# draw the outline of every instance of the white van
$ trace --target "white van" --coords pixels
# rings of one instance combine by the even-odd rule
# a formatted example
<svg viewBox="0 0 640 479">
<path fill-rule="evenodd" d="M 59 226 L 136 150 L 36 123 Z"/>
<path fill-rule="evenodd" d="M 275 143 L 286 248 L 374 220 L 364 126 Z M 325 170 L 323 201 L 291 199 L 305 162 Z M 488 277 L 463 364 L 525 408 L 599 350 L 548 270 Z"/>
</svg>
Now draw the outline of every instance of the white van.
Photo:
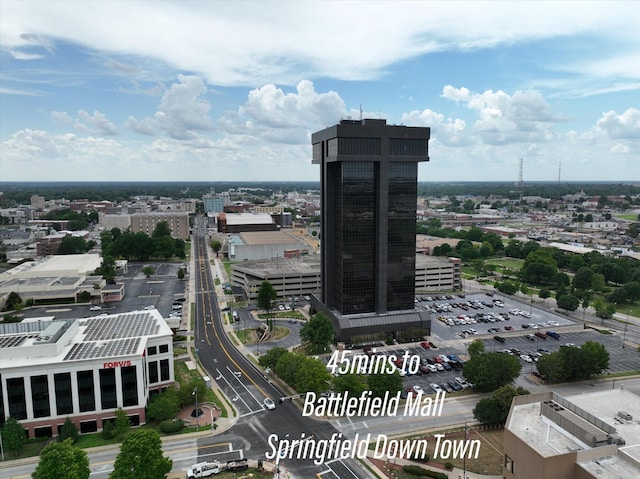
<svg viewBox="0 0 640 479">
<path fill-rule="evenodd" d="M 221 469 L 219 461 L 214 461 L 212 462 L 204 462 L 196 464 L 190 467 L 187 471 L 187 478 L 192 479 L 206 477 L 219 474 Z"/>
</svg>

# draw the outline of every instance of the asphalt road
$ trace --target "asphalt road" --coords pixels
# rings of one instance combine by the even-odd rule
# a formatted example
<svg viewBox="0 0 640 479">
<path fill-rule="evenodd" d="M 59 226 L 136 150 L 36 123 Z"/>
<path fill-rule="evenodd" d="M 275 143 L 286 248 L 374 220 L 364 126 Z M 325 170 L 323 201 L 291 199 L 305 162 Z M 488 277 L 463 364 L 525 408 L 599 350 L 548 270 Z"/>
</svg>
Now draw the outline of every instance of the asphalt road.
<svg viewBox="0 0 640 479">
<path fill-rule="evenodd" d="M 274 410 L 267 410 L 263 405 L 264 398 L 269 397 L 277 401 L 286 395 L 273 384 L 236 349 L 224 331 L 207 252 L 206 239 L 202 228 L 197 225 L 194 237 L 194 248 L 197 253 L 195 270 L 196 280 L 196 305 L 195 338 L 198 356 L 204 368 L 232 402 L 240 418 L 237 424 L 229 430 L 215 436 L 202 438 L 198 441 L 199 451 L 199 460 L 207 460 L 211 444 L 228 442 L 234 452 L 248 458 L 265 459 L 265 453 L 272 452 L 269 440 L 270 435 L 277 435 L 279 440 L 297 439 L 311 435 L 318 439 L 328 439 L 338 432 L 330 423 L 303 417 L 300 411 L 290 402 L 279 403 Z M 332 461 L 324 464 L 316 465 L 312 459 L 283 460 L 282 464 L 297 478 L 315 477 L 349 479 L 364 479 L 372 477 L 357 461 L 350 459 Z"/>
</svg>

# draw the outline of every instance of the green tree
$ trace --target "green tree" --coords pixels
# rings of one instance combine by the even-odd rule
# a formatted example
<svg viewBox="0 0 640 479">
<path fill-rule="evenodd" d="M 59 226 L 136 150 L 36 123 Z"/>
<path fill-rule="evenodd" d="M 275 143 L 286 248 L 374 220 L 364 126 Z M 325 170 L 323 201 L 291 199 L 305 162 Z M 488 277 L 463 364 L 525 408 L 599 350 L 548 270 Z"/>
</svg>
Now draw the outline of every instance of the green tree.
<svg viewBox="0 0 640 479">
<path fill-rule="evenodd" d="M 505 385 L 494 392 L 490 398 L 481 399 L 476 405 L 473 410 L 474 416 L 478 421 L 484 424 L 501 424 L 506 421 L 511 405 L 512 401 L 515 396 L 529 394 L 529 391 L 520 387 L 516 388 L 511 385 Z"/>
<path fill-rule="evenodd" d="M 109 479 L 131 479 L 132 476 L 138 479 L 157 479 L 165 477 L 172 469 L 172 460 L 163 456 L 162 446 L 159 434 L 155 430 L 141 429 L 132 432 L 126 435 L 121 445 L 120 451 L 115 460 L 114 465 L 114 469 L 109 476 Z"/>
<path fill-rule="evenodd" d="M 217 257 L 219 252 L 221 250 L 222 246 L 221 242 L 218 240 L 213 240 L 210 245 Z"/>
<path fill-rule="evenodd" d="M 155 273 L 155 269 L 153 267 L 149 266 L 146 266 L 141 269 L 141 272 L 148 278 L 154 274 Z"/>
<path fill-rule="evenodd" d="M 88 479 L 90 475 L 89 460 L 85 451 L 73 445 L 73 439 L 69 438 L 63 441 L 51 443 L 44 448 L 40 454 L 40 459 L 38 465 L 35 470 L 31 475 L 32 479 L 57 479 L 63 476 L 66 479 Z"/>
<path fill-rule="evenodd" d="M 79 438 L 79 433 L 75 425 L 71 419 L 67 417 L 63 425 L 57 440 L 60 442 L 70 438 L 73 443 L 77 442 Z"/>
<path fill-rule="evenodd" d="M 169 236 L 163 236 L 159 237 L 154 237 L 152 240 L 152 249 L 153 247 L 152 256 L 158 258 L 165 260 L 169 259 L 174 255 L 175 251 L 175 241 Z"/>
<path fill-rule="evenodd" d="M 319 394 L 325 391 L 330 387 L 331 381 L 331 376 L 322 362 L 310 357 L 301 355 L 300 365 L 296 370 L 294 376 L 293 386 L 297 392 L 301 393 L 310 391 Z"/>
<path fill-rule="evenodd" d="M 80 254 L 85 253 L 89 250 L 89 246 L 85 239 L 79 236 L 67 235 L 62 239 L 59 247 L 56 254 L 61 255 Z"/>
<path fill-rule="evenodd" d="M 359 374 L 340 374 L 332 378 L 332 389 L 336 392 L 341 393 L 346 391 L 353 396 L 358 396 L 368 389 L 368 385 L 366 376 Z"/>
<path fill-rule="evenodd" d="M 284 354 L 288 352 L 287 348 L 279 347 L 274 347 L 266 352 L 265 354 L 261 355 L 259 359 L 259 363 L 262 367 L 274 369 L 280 358 Z"/>
<path fill-rule="evenodd" d="M 502 386 L 511 383 L 520 373 L 522 366 L 519 360 L 515 357 L 508 354 L 494 353 L 484 353 L 471 358 L 464 364 L 463 369 L 465 377 L 481 392 L 493 391 Z"/>
<path fill-rule="evenodd" d="M 595 341 L 587 341 L 581 345 L 580 348 L 585 354 L 584 360 L 587 361 L 590 370 L 588 376 L 600 374 L 603 371 L 609 367 L 610 356 L 604 345 Z"/>
<path fill-rule="evenodd" d="M 156 226 L 152 234 L 152 238 L 156 239 L 157 238 L 167 237 L 171 238 L 172 232 L 170 227 L 167 221 L 160 221 Z"/>
<path fill-rule="evenodd" d="M 129 419 L 126 413 L 122 408 L 118 408 L 115 412 L 115 422 L 114 426 L 115 426 L 114 430 L 115 434 L 119 437 L 123 437 L 131 428 L 131 424 Z"/>
<path fill-rule="evenodd" d="M 563 362 L 559 352 L 553 352 L 551 353 L 542 355 L 537 360 L 536 367 L 540 374 L 546 379 L 551 382 L 557 382 L 563 379 Z"/>
<path fill-rule="evenodd" d="M 18 293 L 11 291 L 13 292 L 10 292 L 6 300 L 5 305 L 5 309 L 8 310 L 15 310 L 19 309 L 22 305 L 22 299 Z"/>
<path fill-rule="evenodd" d="M 387 391 L 392 395 L 403 389 L 403 381 L 398 370 L 391 374 L 381 373 L 372 374 L 367 376 L 367 380 L 369 389 L 374 397 L 383 397 Z"/>
<path fill-rule="evenodd" d="M 565 294 L 557 297 L 557 303 L 558 307 L 563 309 L 566 311 L 576 311 L 580 304 L 580 300 L 572 294 Z"/>
<path fill-rule="evenodd" d="M 146 416 L 148 421 L 155 422 L 159 422 L 174 418 L 177 414 L 179 410 L 178 399 L 175 388 L 170 388 L 165 391 L 152 397 L 148 406 Z"/>
<path fill-rule="evenodd" d="M 178 279 L 180 280 L 184 279 L 185 275 L 185 273 L 184 268 L 179 268 L 177 274 Z"/>
<path fill-rule="evenodd" d="M 315 352 L 325 352 L 329 344 L 334 337 L 334 330 L 331 322 L 325 315 L 318 313 L 305 323 L 300 332 L 300 336 L 303 341 L 311 345 Z"/>
<path fill-rule="evenodd" d="M 572 286 L 576 289 L 583 290 L 587 290 L 591 288 L 591 283 L 592 277 L 594 273 L 590 268 L 586 267 L 580 267 L 575 274 L 572 281 Z"/>
<path fill-rule="evenodd" d="M 277 297 L 277 293 L 271 284 L 271 283 L 266 280 L 262 282 L 257 294 L 257 303 L 258 307 L 267 311 L 267 316 L 269 316 L 270 312 L 273 307 L 273 303 Z M 268 318 L 268 323 L 271 330 L 273 326 L 273 321 L 269 322 Z"/>
<path fill-rule="evenodd" d="M 469 345 L 467 349 L 468 355 L 472 358 L 485 352 L 485 345 L 484 341 L 478 339 L 474 339 Z"/>
<path fill-rule="evenodd" d="M 26 439 L 25 431 L 20 423 L 14 417 L 9 417 L 2 428 L 2 441 L 4 449 L 8 452 L 12 452 L 17 455 L 25 443 Z"/>
<path fill-rule="evenodd" d="M 539 291 L 539 297 L 544 300 L 545 300 L 551 296 L 551 291 L 548 289 L 544 288 Z"/>
</svg>

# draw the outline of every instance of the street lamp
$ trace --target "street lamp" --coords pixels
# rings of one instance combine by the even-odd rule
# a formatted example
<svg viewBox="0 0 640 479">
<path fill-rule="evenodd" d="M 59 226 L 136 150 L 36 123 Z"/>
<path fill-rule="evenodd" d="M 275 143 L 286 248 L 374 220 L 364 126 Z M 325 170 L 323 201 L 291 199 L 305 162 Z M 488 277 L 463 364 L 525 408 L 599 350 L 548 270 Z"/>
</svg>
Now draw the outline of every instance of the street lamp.
<svg viewBox="0 0 640 479">
<path fill-rule="evenodd" d="M 197 431 L 199 431 L 199 419 L 198 400 L 198 390 L 197 385 L 191 395 L 195 395 L 195 405 L 196 423 Z"/>
</svg>

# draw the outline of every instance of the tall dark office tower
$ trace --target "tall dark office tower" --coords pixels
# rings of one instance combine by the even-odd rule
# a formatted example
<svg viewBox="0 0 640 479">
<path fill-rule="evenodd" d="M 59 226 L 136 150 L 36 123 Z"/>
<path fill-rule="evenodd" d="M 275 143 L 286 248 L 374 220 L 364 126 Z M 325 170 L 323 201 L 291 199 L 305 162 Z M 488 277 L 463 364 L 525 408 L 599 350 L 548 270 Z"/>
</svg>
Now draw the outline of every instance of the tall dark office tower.
<svg viewBox="0 0 640 479">
<path fill-rule="evenodd" d="M 357 121 L 346 120 L 312 135 L 313 163 L 321 165 L 321 294 L 314 299 L 312 306 L 330 316 L 340 339 L 349 342 L 372 342 L 382 334 L 393 334 L 402 329 L 425 327 L 425 318 L 414 309 L 416 234 L 417 176 L 418 162 L 428 161 L 429 128 L 386 125 L 386 120 L 365 119 Z"/>
</svg>

